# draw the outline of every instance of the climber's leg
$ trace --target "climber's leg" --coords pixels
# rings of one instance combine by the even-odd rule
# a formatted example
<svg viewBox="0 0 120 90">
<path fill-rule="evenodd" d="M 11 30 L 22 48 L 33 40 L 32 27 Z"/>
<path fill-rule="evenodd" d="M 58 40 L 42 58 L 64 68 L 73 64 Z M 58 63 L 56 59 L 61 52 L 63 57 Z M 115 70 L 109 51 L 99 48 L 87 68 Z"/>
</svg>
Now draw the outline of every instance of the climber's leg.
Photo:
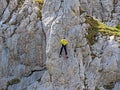
<svg viewBox="0 0 120 90">
<path fill-rule="evenodd" d="M 67 55 L 67 52 L 66 45 L 62 46 L 64 47 L 65 54 Z"/>
<path fill-rule="evenodd" d="M 62 51 L 64 47 L 63 48 L 63 44 L 60 51 L 59 57 L 61 57 Z"/>
<path fill-rule="evenodd" d="M 64 47 L 64 51 L 65 51 L 66 58 L 68 58 L 67 53 L 66 45 L 62 46 Z"/>
</svg>

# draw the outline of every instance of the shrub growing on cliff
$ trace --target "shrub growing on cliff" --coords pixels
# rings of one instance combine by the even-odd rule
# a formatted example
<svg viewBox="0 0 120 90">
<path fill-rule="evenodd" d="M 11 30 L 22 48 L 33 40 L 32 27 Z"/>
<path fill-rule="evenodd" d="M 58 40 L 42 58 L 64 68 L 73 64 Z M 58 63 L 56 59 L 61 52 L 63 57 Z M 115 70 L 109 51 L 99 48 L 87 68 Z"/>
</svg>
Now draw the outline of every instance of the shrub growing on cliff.
<svg viewBox="0 0 120 90">
<path fill-rule="evenodd" d="M 87 22 L 90 26 L 88 30 L 87 40 L 88 38 L 88 40 L 91 45 L 94 44 L 95 40 L 96 42 L 95 38 L 98 32 L 100 32 L 104 35 L 107 35 L 105 34 L 110 35 L 120 36 L 120 29 L 113 27 L 108 26 L 105 24 L 96 19 L 91 16 L 86 16 L 86 24 Z"/>
<path fill-rule="evenodd" d="M 35 0 L 33 1 L 38 2 L 42 4 L 44 3 L 44 0 Z"/>
<path fill-rule="evenodd" d="M 44 0 L 32 0 L 38 3 L 39 9 L 38 17 L 42 18 L 42 7 L 44 3 Z"/>
<path fill-rule="evenodd" d="M 16 78 L 14 79 L 13 79 L 7 82 L 7 87 L 11 85 L 13 85 L 19 83 L 21 81 L 17 78 Z"/>
</svg>

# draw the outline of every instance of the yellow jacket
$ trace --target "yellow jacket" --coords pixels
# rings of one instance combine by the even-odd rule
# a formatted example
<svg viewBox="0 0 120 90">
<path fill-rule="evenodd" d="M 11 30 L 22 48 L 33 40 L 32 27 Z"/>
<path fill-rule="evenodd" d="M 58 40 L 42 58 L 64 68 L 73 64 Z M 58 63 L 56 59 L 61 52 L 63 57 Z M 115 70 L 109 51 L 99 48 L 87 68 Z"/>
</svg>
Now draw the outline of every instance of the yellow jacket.
<svg viewBox="0 0 120 90">
<path fill-rule="evenodd" d="M 64 39 L 61 39 L 61 44 L 63 45 L 67 45 L 68 44 L 68 40 Z"/>
</svg>

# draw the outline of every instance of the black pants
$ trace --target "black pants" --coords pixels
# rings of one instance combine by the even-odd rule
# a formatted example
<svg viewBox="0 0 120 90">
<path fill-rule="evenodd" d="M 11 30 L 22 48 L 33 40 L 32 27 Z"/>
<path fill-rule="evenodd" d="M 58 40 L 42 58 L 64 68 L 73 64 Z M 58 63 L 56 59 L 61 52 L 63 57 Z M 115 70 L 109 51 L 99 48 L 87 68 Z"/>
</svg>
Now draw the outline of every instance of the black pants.
<svg viewBox="0 0 120 90">
<path fill-rule="evenodd" d="M 60 52 L 60 56 L 62 53 L 63 47 L 66 55 L 67 55 L 67 52 L 66 45 L 62 45 Z"/>
</svg>

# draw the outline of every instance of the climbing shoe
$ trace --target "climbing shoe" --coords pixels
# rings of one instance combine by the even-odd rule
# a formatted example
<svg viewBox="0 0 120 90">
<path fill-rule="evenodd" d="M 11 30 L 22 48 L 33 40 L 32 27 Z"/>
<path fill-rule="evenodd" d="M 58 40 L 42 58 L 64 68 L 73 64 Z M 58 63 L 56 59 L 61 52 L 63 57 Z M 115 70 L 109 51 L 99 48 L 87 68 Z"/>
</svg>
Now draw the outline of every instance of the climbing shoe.
<svg viewBox="0 0 120 90">
<path fill-rule="evenodd" d="M 66 58 L 69 58 L 67 55 Z"/>
<path fill-rule="evenodd" d="M 61 58 L 61 55 L 59 55 L 59 58 Z"/>
</svg>

